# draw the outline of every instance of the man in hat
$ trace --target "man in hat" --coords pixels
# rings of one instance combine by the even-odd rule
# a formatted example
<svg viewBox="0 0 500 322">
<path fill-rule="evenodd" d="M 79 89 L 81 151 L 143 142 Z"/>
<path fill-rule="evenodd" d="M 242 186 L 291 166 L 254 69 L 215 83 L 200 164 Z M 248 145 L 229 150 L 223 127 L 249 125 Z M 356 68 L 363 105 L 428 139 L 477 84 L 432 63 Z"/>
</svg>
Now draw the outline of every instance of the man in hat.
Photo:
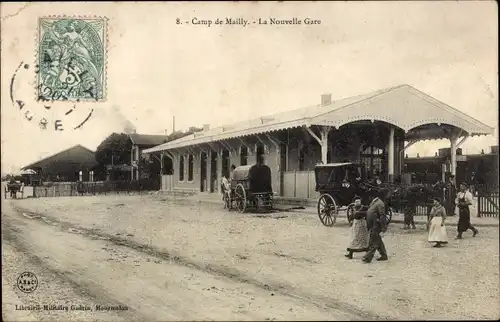
<svg viewBox="0 0 500 322">
<path fill-rule="evenodd" d="M 452 216 L 455 214 L 455 210 L 456 206 L 455 201 L 457 193 L 457 190 L 455 182 L 455 176 L 451 175 L 448 180 L 448 181 L 445 186 L 446 191 L 445 192 L 445 204 L 446 212 L 448 216 Z"/>
<path fill-rule="evenodd" d="M 385 201 L 388 194 L 388 189 L 381 189 L 379 192 L 377 197 L 371 202 L 367 212 L 367 227 L 369 231 L 369 249 L 363 258 L 363 262 L 370 263 L 372 260 L 376 251 L 378 251 L 381 256 L 376 260 L 381 261 L 388 260 L 387 252 L 381 236 L 380 234 L 386 230 L 387 224 L 385 214 Z"/>
</svg>

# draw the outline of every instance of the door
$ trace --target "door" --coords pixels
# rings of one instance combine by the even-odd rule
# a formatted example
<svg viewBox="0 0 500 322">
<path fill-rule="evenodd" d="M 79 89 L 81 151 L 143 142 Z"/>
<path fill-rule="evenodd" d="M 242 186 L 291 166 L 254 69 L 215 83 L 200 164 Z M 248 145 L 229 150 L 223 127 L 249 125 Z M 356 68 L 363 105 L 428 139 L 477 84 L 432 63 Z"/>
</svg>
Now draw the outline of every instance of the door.
<svg viewBox="0 0 500 322">
<path fill-rule="evenodd" d="M 284 196 L 284 188 L 283 190 L 284 184 L 284 174 L 287 170 L 287 146 L 285 143 L 281 143 L 279 152 L 280 154 L 279 175 L 279 183 L 280 187 L 279 188 L 280 196 Z"/>
<path fill-rule="evenodd" d="M 211 155 L 210 180 L 210 192 L 214 192 L 217 180 L 217 161 L 218 153 L 212 150 Z"/>
<path fill-rule="evenodd" d="M 229 178 L 230 170 L 229 171 L 230 163 L 230 158 L 229 151 L 225 149 L 224 149 L 222 153 L 221 159 L 222 165 L 222 176 Z"/>
<path fill-rule="evenodd" d="M 200 192 L 204 192 L 206 190 L 207 184 L 207 156 L 205 152 L 203 152 L 201 153 L 201 157 L 200 168 L 201 166 L 200 173 Z"/>
</svg>

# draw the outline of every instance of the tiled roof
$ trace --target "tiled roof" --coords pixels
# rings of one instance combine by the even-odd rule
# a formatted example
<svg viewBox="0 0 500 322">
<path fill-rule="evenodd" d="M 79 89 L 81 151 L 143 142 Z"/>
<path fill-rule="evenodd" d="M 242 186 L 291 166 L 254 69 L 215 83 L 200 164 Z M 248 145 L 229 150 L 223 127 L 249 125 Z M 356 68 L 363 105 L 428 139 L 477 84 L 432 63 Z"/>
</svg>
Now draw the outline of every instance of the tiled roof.
<svg viewBox="0 0 500 322">
<path fill-rule="evenodd" d="M 42 168 L 48 165 L 56 163 L 75 163 L 87 165 L 89 168 L 98 164 L 95 159 L 95 155 L 93 151 L 81 145 L 76 145 L 70 148 L 69 148 L 47 157 L 32 163 L 21 168 L 23 170 L 33 168 Z"/>
<path fill-rule="evenodd" d="M 370 120 L 387 122 L 397 126 L 407 131 L 420 125 L 433 123 L 454 125 L 464 130 L 471 135 L 484 135 L 494 133 L 492 128 L 408 85 L 401 85 L 365 94 L 335 101 L 327 105 L 317 105 L 285 112 L 269 115 L 246 121 L 214 128 L 206 132 L 196 133 L 146 150 L 142 153 L 149 153 L 233 138 L 299 127 L 314 125 L 324 125 L 338 127 L 348 123 L 360 120 Z"/>
</svg>

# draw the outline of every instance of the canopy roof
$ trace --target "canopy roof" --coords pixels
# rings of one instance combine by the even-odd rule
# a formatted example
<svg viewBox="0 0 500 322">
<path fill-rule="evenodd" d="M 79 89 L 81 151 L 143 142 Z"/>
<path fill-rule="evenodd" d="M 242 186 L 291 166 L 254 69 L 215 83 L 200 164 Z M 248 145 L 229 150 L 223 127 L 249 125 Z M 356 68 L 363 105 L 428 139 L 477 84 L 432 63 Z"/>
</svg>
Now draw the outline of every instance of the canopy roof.
<svg viewBox="0 0 500 322">
<path fill-rule="evenodd" d="M 141 146 L 156 146 L 164 143 L 168 141 L 168 136 L 166 135 L 151 135 L 143 134 L 131 133 L 133 134 L 129 134 L 130 140 L 131 140 L 133 144 Z"/>
<path fill-rule="evenodd" d="M 230 125 L 214 128 L 208 131 L 194 134 L 146 150 L 142 153 L 150 153 L 217 141 L 257 134 L 313 125 L 339 127 L 346 124 L 359 121 L 383 121 L 403 129 L 411 139 L 417 136 L 423 139 L 428 138 L 438 138 L 443 135 L 432 133 L 431 127 L 424 131 L 416 130 L 427 124 L 442 125 L 450 125 L 461 129 L 463 133 L 471 136 L 493 134 L 493 128 L 408 85 L 401 85 L 370 93 L 336 101 L 326 105 L 318 105 L 266 116 L 251 120 Z"/>
</svg>

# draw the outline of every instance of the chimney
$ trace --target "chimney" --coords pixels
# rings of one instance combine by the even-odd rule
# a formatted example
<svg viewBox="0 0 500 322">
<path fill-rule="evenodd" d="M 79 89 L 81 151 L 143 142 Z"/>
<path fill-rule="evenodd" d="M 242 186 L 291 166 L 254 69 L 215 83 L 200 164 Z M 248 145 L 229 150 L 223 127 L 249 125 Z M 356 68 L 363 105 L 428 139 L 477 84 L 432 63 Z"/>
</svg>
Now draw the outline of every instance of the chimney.
<svg viewBox="0 0 500 322">
<path fill-rule="evenodd" d="M 327 105 L 332 103 L 332 94 L 322 94 L 321 97 L 321 104 L 322 106 Z"/>
<path fill-rule="evenodd" d="M 168 129 L 165 129 L 164 132 L 165 135 L 168 135 Z"/>
<path fill-rule="evenodd" d="M 203 124 L 203 130 L 204 132 L 208 132 L 210 128 L 210 125 L 208 124 Z"/>
<path fill-rule="evenodd" d="M 172 132 L 175 132 L 175 116 L 173 116 L 173 120 L 172 123 L 173 121 L 172 126 Z"/>
</svg>

